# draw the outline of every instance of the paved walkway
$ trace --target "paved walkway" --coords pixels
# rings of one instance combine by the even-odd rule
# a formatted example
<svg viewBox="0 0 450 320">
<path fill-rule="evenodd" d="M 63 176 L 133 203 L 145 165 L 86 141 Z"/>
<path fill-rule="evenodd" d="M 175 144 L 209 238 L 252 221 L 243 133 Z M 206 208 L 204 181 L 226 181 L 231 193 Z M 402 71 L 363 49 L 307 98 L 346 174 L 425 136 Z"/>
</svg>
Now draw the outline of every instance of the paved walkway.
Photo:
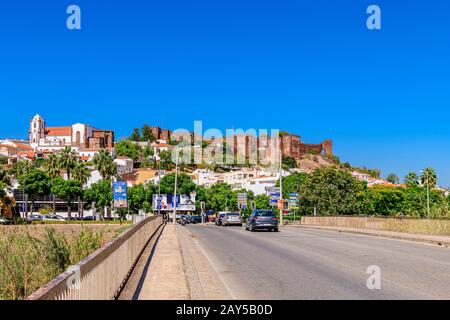
<svg viewBox="0 0 450 320">
<path fill-rule="evenodd" d="M 450 247 L 450 236 L 440 236 L 419 234 L 415 234 L 399 232 L 391 231 L 368 229 L 363 229 L 340 227 L 331 226 L 309 225 L 290 225 L 286 227 L 303 228 L 310 228 L 323 229 L 341 232 L 346 232 L 350 233 L 361 234 L 391 238 L 419 242 L 423 242 L 443 246 Z"/>
<path fill-rule="evenodd" d="M 157 243 L 144 279 L 138 295 L 138 300 L 226 300 L 232 298 L 222 283 L 194 238 L 187 228 L 169 223 L 165 227 Z"/>
<path fill-rule="evenodd" d="M 155 250 L 146 276 L 143 283 L 138 299 L 141 300 L 190 300 L 190 293 L 187 280 L 183 268 L 183 263 L 180 245 L 176 233 L 176 226 L 171 224 L 167 224 L 158 242 Z"/>
</svg>

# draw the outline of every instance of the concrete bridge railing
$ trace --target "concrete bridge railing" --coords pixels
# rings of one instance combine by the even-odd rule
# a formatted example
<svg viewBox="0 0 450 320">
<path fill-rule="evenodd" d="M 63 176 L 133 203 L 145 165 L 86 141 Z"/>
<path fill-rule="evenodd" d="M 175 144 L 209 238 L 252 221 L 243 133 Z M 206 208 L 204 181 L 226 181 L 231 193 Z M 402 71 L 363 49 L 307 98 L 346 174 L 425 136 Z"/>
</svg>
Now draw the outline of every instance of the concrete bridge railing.
<svg viewBox="0 0 450 320">
<path fill-rule="evenodd" d="M 151 238 L 163 224 L 163 219 L 159 216 L 154 216 L 145 219 L 120 236 L 92 254 L 38 290 L 27 298 L 29 300 L 111 300 L 116 298 L 120 292 L 134 266 Z"/>
</svg>

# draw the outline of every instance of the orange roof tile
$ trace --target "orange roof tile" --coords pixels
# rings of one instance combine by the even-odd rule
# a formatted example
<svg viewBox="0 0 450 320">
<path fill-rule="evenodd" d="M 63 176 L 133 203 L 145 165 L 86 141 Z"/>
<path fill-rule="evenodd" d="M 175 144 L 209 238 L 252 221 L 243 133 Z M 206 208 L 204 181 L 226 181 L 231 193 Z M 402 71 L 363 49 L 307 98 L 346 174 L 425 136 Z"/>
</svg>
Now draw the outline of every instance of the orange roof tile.
<svg viewBox="0 0 450 320">
<path fill-rule="evenodd" d="M 71 136 L 72 134 L 72 127 L 68 126 L 69 127 L 47 127 L 45 130 L 45 134 L 51 136 Z"/>
</svg>

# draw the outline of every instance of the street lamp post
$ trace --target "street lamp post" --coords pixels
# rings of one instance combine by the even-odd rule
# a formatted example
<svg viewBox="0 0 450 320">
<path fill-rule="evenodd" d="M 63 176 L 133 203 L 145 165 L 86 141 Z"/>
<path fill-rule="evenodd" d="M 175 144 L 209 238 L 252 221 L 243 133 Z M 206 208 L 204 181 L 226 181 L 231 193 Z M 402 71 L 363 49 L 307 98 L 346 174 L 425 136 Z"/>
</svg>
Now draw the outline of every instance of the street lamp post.
<svg viewBox="0 0 450 320">
<path fill-rule="evenodd" d="M 175 149 L 177 153 L 176 156 L 176 166 L 175 177 L 174 196 L 174 201 L 173 218 L 173 223 L 175 226 L 176 222 L 177 203 L 177 187 L 178 173 L 178 169 L 179 155 L 178 148 Z"/>
<path fill-rule="evenodd" d="M 421 172 L 426 174 L 427 190 L 427 211 L 428 219 L 430 216 L 430 198 L 429 181 L 429 174 L 428 170 L 422 170 Z"/>
<path fill-rule="evenodd" d="M 427 184 L 427 207 L 428 219 L 430 216 L 430 200 L 429 179 L 429 174 L 428 170 L 426 170 Z"/>
<path fill-rule="evenodd" d="M 281 147 L 280 149 L 280 153 L 279 157 L 280 163 L 279 169 L 280 179 L 280 208 L 280 224 L 282 227 L 283 223 L 283 197 L 282 180 L 282 156 Z"/>
<path fill-rule="evenodd" d="M 158 207 L 158 215 L 161 215 L 161 190 L 160 186 L 161 176 L 161 157 L 158 163 L 158 199 L 157 203 Z M 167 221 L 166 219 L 163 220 Z M 156 156 L 155 157 L 156 159 Z"/>
</svg>

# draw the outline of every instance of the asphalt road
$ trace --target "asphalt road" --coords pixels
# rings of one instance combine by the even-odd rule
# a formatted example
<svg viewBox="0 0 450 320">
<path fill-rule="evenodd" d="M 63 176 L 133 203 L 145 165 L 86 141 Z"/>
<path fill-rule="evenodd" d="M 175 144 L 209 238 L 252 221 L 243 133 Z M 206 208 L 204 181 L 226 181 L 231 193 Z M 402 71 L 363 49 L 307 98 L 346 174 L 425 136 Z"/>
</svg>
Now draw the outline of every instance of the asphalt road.
<svg viewBox="0 0 450 320">
<path fill-rule="evenodd" d="M 450 299 L 450 249 L 426 244 L 324 230 L 284 227 L 279 233 L 259 231 L 251 233 L 240 227 L 220 227 L 212 225 L 190 225 L 186 227 L 190 231 L 234 299 L 398 299 Z M 373 265 L 380 267 L 381 289 L 368 289 L 367 282 L 369 276 L 367 268 Z"/>
</svg>

